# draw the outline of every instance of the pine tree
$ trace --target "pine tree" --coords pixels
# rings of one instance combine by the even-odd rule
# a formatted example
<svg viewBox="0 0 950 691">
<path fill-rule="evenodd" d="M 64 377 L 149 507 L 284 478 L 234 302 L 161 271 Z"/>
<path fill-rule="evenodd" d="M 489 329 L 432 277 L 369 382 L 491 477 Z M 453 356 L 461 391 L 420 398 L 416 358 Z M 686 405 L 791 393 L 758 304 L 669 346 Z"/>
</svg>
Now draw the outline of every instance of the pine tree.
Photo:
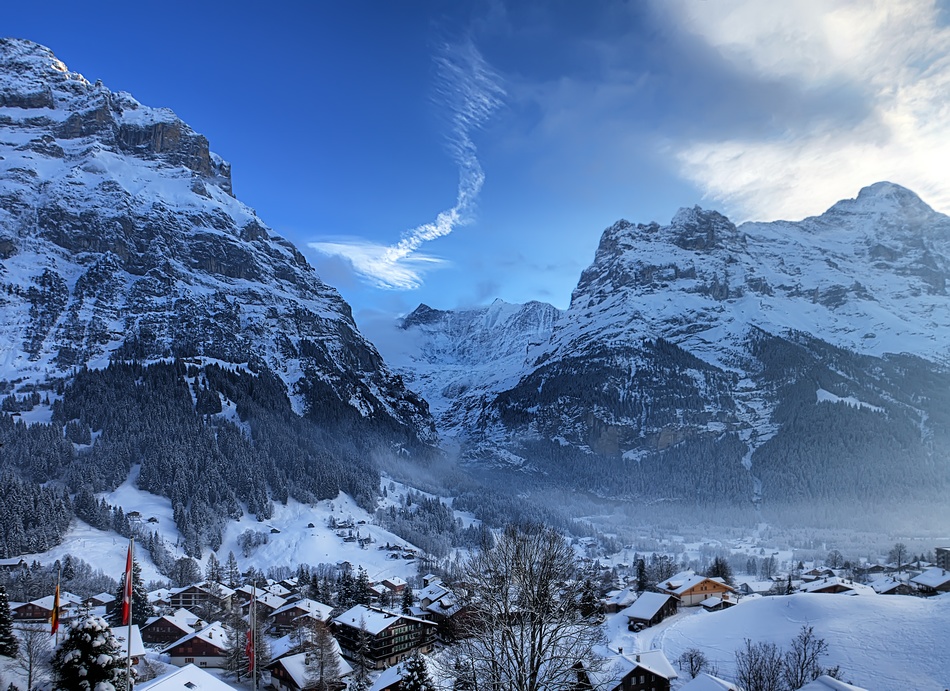
<svg viewBox="0 0 950 691">
<path fill-rule="evenodd" d="M 369 688 L 370 684 L 369 675 L 369 661 L 370 637 L 367 630 L 365 620 L 361 616 L 359 631 L 357 639 L 357 645 L 353 662 L 352 688 L 365 690 Z"/>
<path fill-rule="evenodd" d="M 67 637 L 54 655 L 52 665 L 56 683 L 55 688 L 65 691 L 102 691 L 109 688 L 121 691 L 127 690 L 126 661 L 119 644 L 107 622 L 103 618 L 91 615 L 82 619 L 71 628 Z"/>
<path fill-rule="evenodd" d="M 643 592 L 649 585 L 645 562 L 642 558 L 637 560 L 637 592 Z"/>
<path fill-rule="evenodd" d="M 149 618 L 155 615 L 154 607 L 149 601 L 147 592 L 141 578 L 141 569 L 137 560 L 133 559 L 132 570 L 132 590 L 131 613 L 131 623 L 142 627 Z M 116 593 L 116 598 L 109 606 L 106 618 L 112 626 L 122 626 L 122 603 L 125 586 L 125 573 L 122 574 Z"/>
<path fill-rule="evenodd" d="M 407 615 L 411 614 L 413 605 L 414 605 L 415 601 L 414 595 L 411 587 L 407 584 L 403 591 L 401 607 L 402 613 Z"/>
<path fill-rule="evenodd" d="M 12 616 L 5 587 L 0 584 L 0 654 L 12 658 L 17 655 L 19 647 L 18 640 L 13 631 L 12 622 Z"/>
<path fill-rule="evenodd" d="M 418 651 L 415 651 L 405 664 L 405 673 L 401 682 L 400 687 L 401 691 L 434 691 L 434 686 L 428 672 L 427 664 L 425 660 Z"/>
<path fill-rule="evenodd" d="M 233 551 L 230 551 L 224 568 L 224 578 L 226 579 L 228 587 L 233 589 L 239 587 L 241 584 L 241 574 Z"/>
<path fill-rule="evenodd" d="M 335 641 L 327 626 L 321 622 L 316 622 L 313 629 L 313 648 L 306 653 L 307 688 L 319 691 L 329 691 L 334 688 L 339 681 L 341 674 L 341 667 Z"/>
<path fill-rule="evenodd" d="M 357 576 L 353 584 L 353 603 L 368 606 L 370 603 L 370 585 L 368 575 L 364 568 L 361 565 L 358 569 Z"/>
<path fill-rule="evenodd" d="M 224 571 L 214 552 L 211 552 L 208 559 L 205 574 L 206 581 L 210 583 L 218 583 L 222 582 L 224 575 Z"/>
</svg>

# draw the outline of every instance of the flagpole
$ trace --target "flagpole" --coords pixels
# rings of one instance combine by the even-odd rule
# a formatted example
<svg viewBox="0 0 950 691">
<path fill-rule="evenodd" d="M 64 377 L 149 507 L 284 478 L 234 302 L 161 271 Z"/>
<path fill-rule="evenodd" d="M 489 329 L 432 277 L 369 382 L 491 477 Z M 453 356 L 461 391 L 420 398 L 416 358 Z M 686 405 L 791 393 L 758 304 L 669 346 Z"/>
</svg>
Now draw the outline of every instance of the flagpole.
<svg viewBox="0 0 950 691">
<path fill-rule="evenodd" d="M 132 588 L 131 584 L 134 541 L 134 537 L 130 538 L 129 553 L 129 567 L 126 574 L 125 594 L 128 599 L 127 659 L 127 691 L 132 691 L 131 651 L 132 639 Z"/>
<path fill-rule="evenodd" d="M 58 631 L 59 629 L 59 608 L 61 579 L 61 564 L 58 569 L 57 583 L 54 600 L 54 618 L 55 624 L 54 629 L 55 639 L 55 643 L 58 648 L 60 640 Z"/>
<path fill-rule="evenodd" d="M 253 691 L 257 691 L 257 679 L 256 650 L 256 581 L 252 586 L 252 597 L 251 604 L 250 621 L 252 641 L 251 659 L 252 671 L 252 687 Z"/>
</svg>

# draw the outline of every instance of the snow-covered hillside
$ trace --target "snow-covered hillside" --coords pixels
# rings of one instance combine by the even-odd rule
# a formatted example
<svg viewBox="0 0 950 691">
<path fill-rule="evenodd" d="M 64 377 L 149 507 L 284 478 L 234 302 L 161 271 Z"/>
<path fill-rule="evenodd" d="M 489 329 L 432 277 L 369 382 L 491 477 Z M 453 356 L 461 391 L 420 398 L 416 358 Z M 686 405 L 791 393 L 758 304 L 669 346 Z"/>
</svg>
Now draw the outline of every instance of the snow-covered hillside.
<svg viewBox="0 0 950 691">
<path fill-rule="evenodd" d="M 418 562 L 403 556 L 418 550 L 405 540 L 374 524 L 373 517 L 342 492 L 337 498 L 308 505 L 290 499 L 286 505 L 277 505 L 271 518 L 263 522 L 246 515 L 228 525 L 216 555 L 223 564 L 232 550 L 243 573 L 251 566 L 265 573 L 272 567 L 285 567 L 293 571 L 300 565 L 338 564 L 346 560 L 355 568 L 362 566 L 373 581 L 394 575 L 406 579 L 418 573 Z M 24 555 L 28 563 L 35 560 L 48 565 L 70 553 L 115 578 L 120 576 L 125 565 L 127 540 L 113 532 L 96 529 L 77 519 L 60 545 L 44 553 Z M 127 481 L 115 490 L 102 496 L 108 503 L 141 514 L 136 524 L 147 533 L 158 532 L 175 559 L 186 556 L 181 545 L 181 536 L 174 522 L 172 505 L 168 499 L 138 489 L 135 483 L 139 469 L 135 468 Z M 146 550 L 138 546 L 135 559 L 141 564 L 143 581 L 164 580 Z M 339 536 L 347 531 L 329 527 L 331 515 L 337 523 L 352 523 L 354 534 L 373 540 L 364 548 Z M 242 551 L 239 536 L 247 530 L 267 534 L 267 543 L 254 547 L 248 555 Z M 401 487 L 380 505 L 385 507 L 396 501 L 408 489 Z M 209 554 L 205 552 L 199 563 L 206 564 Z M 380 549 L 389 544 L 393 549 Z"/>
<path fill-rule="evenodd" d="M 950 639 L 950 597 L 922 598 L 894 595 L 849 596 L 818 594 L 793 595 L 750 599 L 722 612 L 706 612 L 699 608 L 684 610 L 661 624 L 637 634 L 629 634 L 618 625 L 612 630 L 611 644 L 630 650 L 662 649 L 670 660 L 674 660 L 687 648 L 701 649 L 724 678 L 733 679 L 735 671 L 735 651 L 743 648 L 745 638 L 756 642 L 772 642 L 784 650 L 804 625 L 814 627 L 815 634 L 829 644 L 828 656 L 820 662 L 825 667 L 840 665 L 843 679 L 867 689 L 944 689 L 950 682 L 950 669 L 947 664 L 946 641 Z"/>
</svg>

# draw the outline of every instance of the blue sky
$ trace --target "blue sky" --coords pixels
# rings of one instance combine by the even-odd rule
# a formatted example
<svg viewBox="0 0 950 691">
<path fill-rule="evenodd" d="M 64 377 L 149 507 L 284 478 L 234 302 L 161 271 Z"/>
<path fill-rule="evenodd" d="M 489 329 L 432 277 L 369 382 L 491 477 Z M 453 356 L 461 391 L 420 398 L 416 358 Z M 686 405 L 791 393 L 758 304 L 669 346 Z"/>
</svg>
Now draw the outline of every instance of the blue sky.
<svg viewBox="0 0 950 691">
<path fill-rule="evenodd" d="M 546 1 L 165 2 L 159 5 L 121 2 L 52 2 L 5 6 L 0 32 L 49 46 L 70 68 L 152 106 L 170 107 L 232 164 L 235 192 L 277 232 L 296 243 L 325 280 L 340 289 L 361 324 L 409 311 L 421 302 L 445 309 L 491 302 L 543 300 L 565 308 L 581 271 L 591 262 L 602 230 L 619 219 L 667 222 L 678 207 L 697 204 L 722 210 L 735 220 L 795 219 L 814 214 L 884 178 L 912 188 L 938 210 L 950 211 L 950 37 L 947 4 L 915 0 L 794 0 L 780 4 L 738 0 Z"/>
</svg>

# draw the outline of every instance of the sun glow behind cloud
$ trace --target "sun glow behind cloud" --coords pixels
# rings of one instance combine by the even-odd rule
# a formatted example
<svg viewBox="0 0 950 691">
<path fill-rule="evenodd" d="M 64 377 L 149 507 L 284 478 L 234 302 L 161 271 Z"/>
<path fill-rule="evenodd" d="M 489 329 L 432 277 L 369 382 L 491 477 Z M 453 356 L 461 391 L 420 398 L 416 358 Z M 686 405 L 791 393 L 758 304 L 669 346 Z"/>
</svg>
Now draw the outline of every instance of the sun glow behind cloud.
<svg viewBox="0 0 950 691">
<path fill-rule="evenodd" d="M 713 138 L 688 142 L 670 141 L 667 147 L 680 163 L 682 173 L 712 196 L 726 201 L 738 214 L 757 219 L 798 218 L 824 209 L 839 199 L 852 197 L 860 186 L 887 179 L 915 190 L 937 209 L 950 210 L 950 178 L 946 174 L 950 151 L 950 29 L 941 25 L 935 3 L 918 0 L 798 0 L 786 3 L 713 2 L 699 3 L 682 1 L 665 5 L 675 20 L 707 43 L 740 70 L 758 78 L 793 81 L 806 91 L 840 83 L 865 93 L 870 110 L 856 127 L 832 120 L 802 128 L 788 127 L 777 136 Z"/>
<path fill-rule="evenodd" d="M 459 169 L 459 183 L 456 201 L 452 207 L 438 214 L 434 221 L 420 225 L 403 233 L 399 241 L 391 245 L 382 245 L 358 239 L 313 242 L 308 245 L 324 255 L 344 257 L 363 279 L 376 287 L 390 289 L 412 289 L 420 287 L 425 271 L 445 263 L 442 259 L 417 252 L 423 244 L 449 234 L 469 220 L 485 178 L 472 136 L 501 104 L 504 93 L 499 79 L 470 40 L 461 44 L 446 45 L 437 59 L 437 104 L 447 110 L 449 125 L 447 140 L 448 150 Z"/>
</svg>

